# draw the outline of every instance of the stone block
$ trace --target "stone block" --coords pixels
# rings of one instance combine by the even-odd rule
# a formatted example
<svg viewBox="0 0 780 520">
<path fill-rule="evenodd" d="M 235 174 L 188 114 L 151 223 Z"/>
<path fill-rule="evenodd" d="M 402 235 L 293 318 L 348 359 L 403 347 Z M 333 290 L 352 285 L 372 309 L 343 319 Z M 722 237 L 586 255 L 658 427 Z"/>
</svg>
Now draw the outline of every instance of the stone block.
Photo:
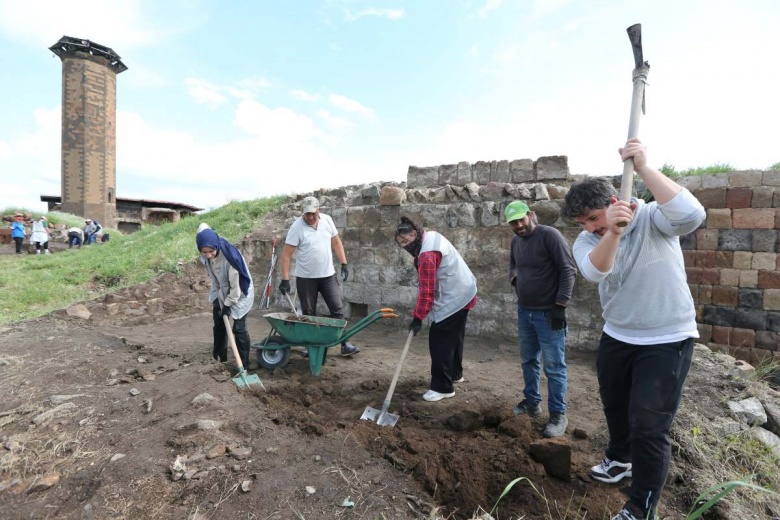
<svg viewBox="0 0 780 520">
<path fill-rule="evenodd" d="M 757 287 L 760 289 L 780 289 L 780 272 L 775 270 L 769 271 L 762 271 L 764 270 L 758 272 L 758 278 Z"/>
<path fill-rule="evenodd" d="M 400 188 L 391 186 L 386 186 L 381 189 L 379 203 L 382 206 L 399 206 L 406 202 L 406 191 Z"/>
<path fill-rule="evenodd" d="M 510 167 L 511 182 L 516 183 L 521 183 L 532 182 L 536 180 L 534 173 L 534 162 L 530 159 L 511 160 Z"/>
<path fill-rule="evenodd" d="M 758 279 L 758 271 L 752 270 L 740 270 L 740 276 L 739 287 L 757 287 Z"/>
<path fill-rule="evenodd" d="M 763 291 L 759 289 L 749 288 L 740 288 L 738 291 L 738 306 L 742 308 L 757 309 L 763 309 Z"/>
<path fill-rule="evenodd" d="M 506 183 L 495 182 L 491 181 L 486 185 L 479 188 L 479 199 L 487 201 L 502 201 L 504 197 Z"/>
<path fill-rule="evenodd" d="M 780 186 L 780 171 L 764 171 L 763 176 L 761 184 L 764 186 Z"/>
<path fill-rule="evenodd" d="M 680 237 L 680 246 L 683 251 L 697 249 L 696 233 L 695 231 L 688 234 Z"/>
<path fill-rule="evenodd" d="M 711 340 L 712 336 L 713 328 L 711 325 L 701 324 L 697 324 L 697 327 L 700 337 L 699 341 L 703 343 L 707 343 Z"/>
<path fill-rule="evenodd" d="M 493 182 L 502 183 L 508 183 L 512 181 L 510 170 L 509 161 L 503 160 L 498 161 L 492 161 L 491 164 L 490 180 Z"/>
<path fill-rule="evenodd" d="M 407 174 L 407 188 L 416 188 L 430 186 L 438 185 L 438 167 L 423 167 L 409 166 Z"/>
<path fill-rule="evenodd" d="M 709 189 L 703 188 L 694 191 L 693 193 L 700 202 L 706 209 L 721 208 L 726 208 L 726 188 L 711 188 Z"/>
<path fill-rule="evenodd" d="M 484 185 L 490 182 L 490 163 L 485 161 L 478 161 L 472 165 L 472 180 L 480 185 Z"/>
<path fill-rule="evenodd" d="M 335 207 L 329 209 L 327 213 L 331 217 L 335 224 L 337 229 L 343 229 L 346 225 L 346 207 Z"/>
<path fill-rule="evenodd" d="M 727 345 L 729 344 L 729 342 L 731 331 L 731 327 L 729 327 L 714 325 L 712 328 L 712 341 L 716 343 Z"/>
<path fill-rule="evenodd" d="M 780 336 L 777 332 L 765 331 L 756 331 L 756 343 L 755 348 L 772 351 L 778 351 L 778 339 Z"/>
<path fill-rule="evenodd" d="M 697 285 L 702 283 L 702 268 L 698 267 L 685 267 L 686 276 L 688 284 L 697 284 Z"/>
<path fill-rule="evenodd" d="M 702 232 L 717 231 L 718 235 L 717 240 L 717 246 L 711 249 L 730 251 L 752 251 L 752 230 L 744 229 L 708 230 L 698 230 L 697 233 Z"/>
<path fill-rule="evenodd" d="M 459 162 L 457 166 L 457 182 L 453 183 L 462 186 L 468 183 L 473 181 L 473 174 L 471 164 L 467 162 Z"/>
<path fill-rule="evenodd" d="M 763 252 L 755 252 L 752 257 L 751 268 L 756 270 L 775 271 L 777 264 L 777 253 Z"/>
<path fill-rule="evenodd" d="M 754 208 L 768 208 L 773 207 L 773 200 L 775 188 L 766 186 L 761 186 L 753 189 L 752 206 Z"/>
<path fill-rule="evenodd" d="M 500 204 L 490 201 L 483 203 L 479 206 L 480 210 L 480 224 L 485 227 L 497 226 L 503 223 L 503 215 L 500 211 Z"/>
<path fill-rule="evenodd" d="M 732 215 L 732 227 L 735 229 L 773 229 L 775 225 L 776 210 L 773 208 L 748 208 L 746 209 L 734 209 Z"/>
<path fill-rule="evenodd" d="M 711 296 L 712 304 L 714 305 L 732 307 L 736 307 L 738 303 L 738 297 L 739 293 L 737 287 L 721 285 L 716 285 L 712 287 Z"/>
<path fill-rule="evenodd" d="M 538 158 L 534 165 L 536 180 L 540 181 L 555 180 L 565 180 L 569 178 L 569 173 L 568 160 L 567 156 L 549 156 Z"/>
<path fill-rule="evenodd" d="M 731 209 L 723 208 L 713 208 L 706 211 L 707 216 L 706 221 L 706 228 L 719 228 L 728 229 L 732 227 Z"/>
<path fill-rule="evenodd" d="M 701 282 L 699 283 L 706 285 L 714 285 L 719 283 L 720 277 L 720 270 L 716 268 L 708 268 L 702 268 Z"/>
<path fill-rule="evenodd" d="M 695 231 L 696 237 L 696 248 L 700 250 L 718 250 L 720 229 L 699 229 Z"/>
<path fill-rule="evenodd" d="M 780 289 L 764 289 L 763 307 L 764 309 L 774 311 L 780 310 Z"/>
<path fill-rule="evenodd" d="M 476 222 L 475 217 L 474 205 L 467 203 L 452 204 L 448 207 L 445 219 L 448 227 L 452 228 L 461 227 L 469 228 L 474 227 Z"/>
<path fill-rule="evenodd" d="M 447 165 L 440 165 L 438 169 L 438 184 L 442 185 L 449 184 L 460 184 L 458 181 L 458 164 L 449 164 Z"/>
<path fill-rule="evenodd" d="M 752 244 L 752 251 L 757 252 L 778 252 L 777 246 L 780 245 L 777 239 L 778 232 L 774 230 L 764 229 L 756 229 L 751 232 Z"/>
<path fill-rule="evenodd" d="M 365 223 L 364 220 L 364 207 L 348 207 L 347 210 L 347 226 L 357 228 L 363 227 Z"/>
<path fill-rule="evenodd" d="M 755 397 L 750 397 L 750 398 L 737 401 L 730 401 L 727 403 L 730 410 L 741 420 L 752 426 L 754 425 L 759 426 L 765 424 L 767 420 L 767 416 L 765 411 L 759 400 Z"/>
<path fill-rule="evenodd" d="M 723 268 L 730 268 L 734 266 L 734 257 L 735 253 L 727 251 L 716 251 L 714 259 L 714 267 Z"/>
<path fill-rule="evenodd" d="M 767 314 L 767 330 L 774 332 L 780 332 L 780 312 L 769 311 Z"/>
<path fill-rule="evenodd" d="M 400 222 L 401 211 L 401 207 L 397 205 L 383 205 L 380 201 L 381 223 L 382 227 L 392 227 L 394 230 Z"/>
<path fill-rule="evenodd" d="M 734 257 L 733 265 L 735 269 L 752 269 L 752 263 L 753 253 L 746 251 L 738 251 L 732 253 Z"/>
<path fill-rule="evenodd" d="M 692 192 L 702 187 L 702 178 L 698 175 L 693 176 L 688 176 L 682 177 L 676 180 L 677 184 L 687 189 Z"/>
<path fill-rule="evenodd" d="M 713 174 L 706 174 L 702 175 L 702 187 L 711 189 L 714 188 L 727 188 L 729 185 L 729 175 L 722 173 L 717 173 Z"/>
<path fill-rule="evenodd" d="M 731 187 L 738 188 L 742 187 L 751 188 L 761 186 L 762 180 L 763 172 L 759 170 L 746 170 L 742 171 L 728 172 L 729 184 Z"/>
<path fill-rule="evenodd" d="M 734 328 L 749 329 L 753 331 L 764 330 L 766 329 L 767 312 L 761 309 L 757 309 L 737 308 L 734 313 Z"/>
<path fill-rule="evenodd" d="M 740 270 L 734 269 L 721 269 L 720 276 L 720 285 L 729 286 L 735 286 L 735 287 L 739 285 L 739 276 Z"/>
<path fill-rule="evenodd" d="M 712 303 L 712 295 L 713 285 L 699 285 L 697 293 L 699 299 L 698 304 L 704 305 Z"/>
<path fill-rule="evenodd" d="M 726 307 L 711 305 L 705 305 L 703 311 L 701 320 L 706 324 L 715 325 L 725 327 L 732 327 L 734 320 L 734 309 Z"/>
<path fill-rule="evenodd" d="M 728 208 L 735 209 L 750 208 L 752 203 L 753 190 L 746 188 L 732 188 L 727 190 L 726 197 L 726 207 Z"/>
<path fill-rule="evenodd" d="M 740 328 L 734 327 L 731 332 L 730 338 L 731 342 L 730 344 L 736 347 L 749 348 L 753 348 L 755 345 L 755 331 L 751 329 Z"/>
</svg>

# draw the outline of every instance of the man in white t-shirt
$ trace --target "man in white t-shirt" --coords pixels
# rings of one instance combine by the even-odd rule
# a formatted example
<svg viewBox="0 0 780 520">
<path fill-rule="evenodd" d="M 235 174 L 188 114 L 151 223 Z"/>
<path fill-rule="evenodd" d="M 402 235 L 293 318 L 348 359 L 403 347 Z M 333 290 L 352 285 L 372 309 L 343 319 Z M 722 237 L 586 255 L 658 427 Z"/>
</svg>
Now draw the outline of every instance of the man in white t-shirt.
<svg viewBox="0 0 780 520">
<path fill-rule="evenodd" d="M 345 251 L 332 217 L 319 212 L 319 201 L 310 195 L 302 200 L 302 215 L 294 221 L 287 233 L 281 259 L 281 282 L 278 289 L 284 294 L 290 293 L 290 264 L 295 253 L 296 263 L 293 274 L 296 278 L 296 288 L 301 304 L 303 314 L 312 316 L 316 314 L 318 294 L 322 294 L 332 318 L 344 319 L 343 305 L 341 297 L 339 281 L 334 268 L 332 256 L 333 251 L 341 265 L 342 281 L 346 281 L 349 274 Z M 359 348 L 346 341 L 341 344 L 341 356 L 350 356 L 359 352 Z"/>
</svg>

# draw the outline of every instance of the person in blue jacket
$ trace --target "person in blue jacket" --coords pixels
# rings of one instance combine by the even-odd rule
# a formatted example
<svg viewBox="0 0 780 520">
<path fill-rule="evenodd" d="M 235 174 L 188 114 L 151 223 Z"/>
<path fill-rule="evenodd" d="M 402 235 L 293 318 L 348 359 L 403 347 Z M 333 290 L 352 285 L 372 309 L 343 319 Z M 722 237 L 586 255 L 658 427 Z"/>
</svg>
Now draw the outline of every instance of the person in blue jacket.
<svg viewBox="0 0 780 520">
<path fill-rule="evenodd" d="M 15 243 L 15 250 L 16 254 L 22 254 L 22 249 L 23 243 L 26 233 L 24 223 L 24 217 L 21 215 L 17 215 L 11 227 L 12 231 L 11 236 Z"/>
</svg>

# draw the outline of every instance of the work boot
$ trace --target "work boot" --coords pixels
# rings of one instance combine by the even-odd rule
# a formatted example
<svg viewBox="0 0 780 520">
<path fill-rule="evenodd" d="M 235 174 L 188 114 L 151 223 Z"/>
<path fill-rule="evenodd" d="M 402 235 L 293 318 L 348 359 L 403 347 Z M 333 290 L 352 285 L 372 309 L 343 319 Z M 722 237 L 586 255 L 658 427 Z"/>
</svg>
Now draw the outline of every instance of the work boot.
<svg viewBox="0 0 780 520">
<path fill-rule="evenodd" d="M 542 410 L 539 403 L 529 403 L 525 398 L 518 405 L 513 408 L 513 413 L 517 416 L 526 414 L 532 417 L 536 417 L 542 414 Z"/>
<path fill-rule="evenodd" d="M 348 342 L 346 342 L 341 345 L 341 350 L 340 355 L 343 357 L 347 357 L 351 356 L 360 352 L 360 349 L 356 346 Z"/>
<path fill-rule="evenodd" d="M 559 437 L 564 435 L 566 428 L 568 425 L 568 420 L 565 414 L 561 413 L 551 412 L 550 417 L 543 431 L 543 436 L 547 438 Z"/>
</svg>

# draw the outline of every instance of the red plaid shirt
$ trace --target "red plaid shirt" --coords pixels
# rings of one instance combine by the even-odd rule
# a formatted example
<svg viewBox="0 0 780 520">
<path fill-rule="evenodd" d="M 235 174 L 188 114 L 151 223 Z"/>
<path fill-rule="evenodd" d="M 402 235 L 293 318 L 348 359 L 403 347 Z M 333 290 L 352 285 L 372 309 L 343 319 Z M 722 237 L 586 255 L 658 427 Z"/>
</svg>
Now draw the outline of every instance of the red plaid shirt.
<svg viewBox="0 0 780 520">
<path fill-rule="evenodd" d="M 420 254 L 417 259 L 418 281 L 418 294 L 416 306 L 413 312 L 413 317 L 424 320 L 430 312 L 433 306 L 435 294 L 436 273 L 441 262 L 442 256 L 439 251 L 427 251 Z M 477 302 L 476 294 L 469 303 L 463 309 L 470 309 L 474 308 Z"/>
</svg>

